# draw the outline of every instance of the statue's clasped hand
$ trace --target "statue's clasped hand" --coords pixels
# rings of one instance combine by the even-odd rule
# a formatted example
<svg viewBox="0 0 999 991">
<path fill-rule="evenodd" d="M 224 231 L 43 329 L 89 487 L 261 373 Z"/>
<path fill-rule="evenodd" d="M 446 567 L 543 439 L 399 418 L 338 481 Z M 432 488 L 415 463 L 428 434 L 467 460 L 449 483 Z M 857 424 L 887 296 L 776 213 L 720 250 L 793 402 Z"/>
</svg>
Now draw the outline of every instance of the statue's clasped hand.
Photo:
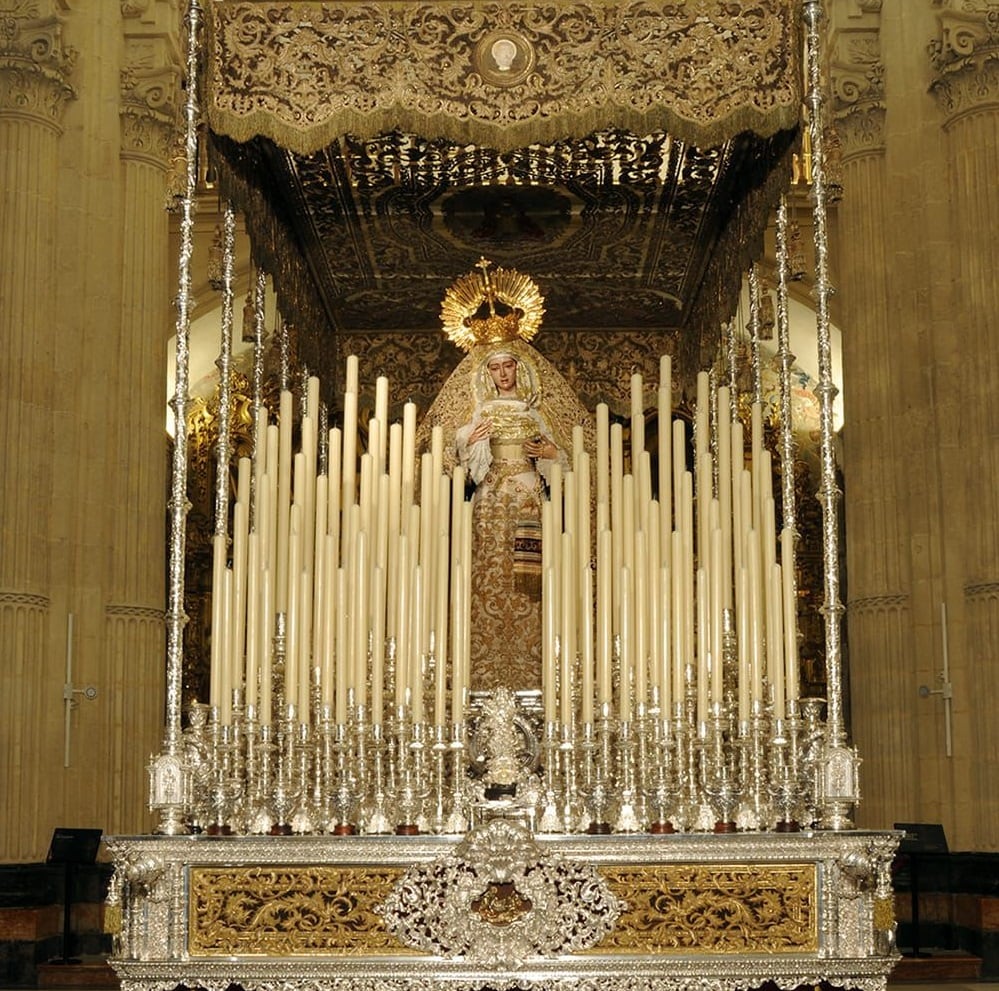
<svg viewBox="0 0 999 991">
<path fill-rule="evenodd" d="M 549 439 L 540 435 L 538 435 L 524 443 L 524 452 L 529 458 L 547 459 L 557 458 L 558 450 L 555 444 Z"/>
<path fill-rule="evenodd" d="M 491 435 L 492 422 L 487 419 L 482 419 L 474 426 L 469 435 L 468 440 L 468 444 L 473 444 L 479 441 L 489 438 Z"/>
</svg>

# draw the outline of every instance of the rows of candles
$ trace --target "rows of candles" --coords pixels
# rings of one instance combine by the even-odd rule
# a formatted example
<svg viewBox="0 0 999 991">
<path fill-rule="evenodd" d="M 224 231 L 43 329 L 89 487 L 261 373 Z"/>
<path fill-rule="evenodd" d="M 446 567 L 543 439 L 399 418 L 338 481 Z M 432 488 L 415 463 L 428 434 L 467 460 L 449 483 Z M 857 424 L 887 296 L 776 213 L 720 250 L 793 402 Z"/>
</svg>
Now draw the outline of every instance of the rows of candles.
<svg viewBox="0 0 999 991">
<path fill-rule="evenodd" d="M 292 768 L 298 768 L 298 831 L 313 831 L 348 819 L 375 833 L 395 821 L 450 832 L 469 822 L 466 778 L 470 706 L 469 633 L 473 514 L 460 465 L 446 474 L 442 427 L 431 427 L 429 451 L 417 452 L 416 408 L 407 402 L 401 423 L 388 423 L 389 382 L 379 376 L 363 452 L 358 420 L 359 363 L 348 358 L 341 425 L 325 431 L 319 414 L 319 382 L 310 378 L 301 398 L 295 450 L 294 396 L 282 391 L 276 424 L 262 406 L 255 427 L 255 457 L 239 461 L 230 535 L 216 535 L 214 549 L 210 725 L 192 731 L 205 752 L 216 825 L 254 831 L 291 819 L 287 795 Z M 732 774 L 755 791 L 743 824 L 766 829 L 774 755 L 784 778 L 784 819 L 800 817 L 807 785 L 799 782 L 799 717 L 793 527 L 776 532 L 770 453 L 764 447 L 761 407 L 751 407 L 749 463 L 735 396 L 698 375 L 690 465 L 685 421 L 673 418 L 671 359 L 662 357 L 656 399 L 659 425 L 656 480 L 645 440 L 646 389 L 641 375 L 632 376 L 629 432 L 597 406 L 594 451 L 585 450 L 583 428 L 576 427 L 565 472 L 556 465 L 542 509 L 542 588 L 541 729 L 547 790 L 566 790 L 558 831 L 609 819 L 622 829 L 643 828 L 630 803 L 636 774 L 646 792 L 656 780 L 658 814 L 692 827 L 707 790 L 728 795 L 717 820 L 734 817 Z M 269 811 L 262 821 L 223 809 L 223 793 L 255 793 Z M 405 810 L 385 811 L 392 790 L 406 792 Z M 610 814 L 607 796 L 619 791 L 629 811 Z M 592 793 L 589 812 L 569 811 L 584 801 L 583 790 Z M 282 810 L 259 789 L 282 791 Z M 274 745 L 279 774 L 263 759 Z M 388 784 L 381 757 L 388 746 Z"/>
</svg>

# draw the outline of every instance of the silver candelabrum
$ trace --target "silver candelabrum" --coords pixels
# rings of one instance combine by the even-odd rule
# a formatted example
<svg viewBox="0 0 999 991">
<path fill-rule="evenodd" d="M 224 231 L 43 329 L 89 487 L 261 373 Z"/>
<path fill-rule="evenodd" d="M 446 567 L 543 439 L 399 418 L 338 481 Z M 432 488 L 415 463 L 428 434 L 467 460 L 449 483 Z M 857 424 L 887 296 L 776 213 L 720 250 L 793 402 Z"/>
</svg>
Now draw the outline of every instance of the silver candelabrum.
<svg viewBox="0 0 999 991">
<path fill-rule="evenodd" d="M 481 714 L 497 695 L 486 692 L 468 706 L 464 719 L 444 725 L 414 719 L 411 705 L 390 705 L 383 714 L 351 701 L 341 722 L 314 691 L 307 714 L 284 701 L 275 676 L 275 718 L 269 722 L 235 690 L 229 722 L 223 724 L 218 707 L 191 706 L 176 753 L 153 758 L 150 807 L 159 810 L 171 833 L 204 831 L 219 834 L 419 833 L 460 834 L 492 816 L 517 817 L 540 833 L 664 833 L 698 831 L 786 831 L 807 828 L 845 829 L 856 792 L 856 756 L 849 748 L 828 743 L 821 699 L 792 700 L 778 719 L 770 703 L 754 702 L 748 719 L 740 720 L 734 691 L 712 704 L 707 719 L 698 724 L 692 686 L 664 713 L 655 694 L 650 704 L 636 703 L 628 720 L 622 722 L 609 702 L 598 706 L 592 722 L 545 723 L 534 693 L 501 691 L 508 716 L 498 721 Z"/>
</svg>

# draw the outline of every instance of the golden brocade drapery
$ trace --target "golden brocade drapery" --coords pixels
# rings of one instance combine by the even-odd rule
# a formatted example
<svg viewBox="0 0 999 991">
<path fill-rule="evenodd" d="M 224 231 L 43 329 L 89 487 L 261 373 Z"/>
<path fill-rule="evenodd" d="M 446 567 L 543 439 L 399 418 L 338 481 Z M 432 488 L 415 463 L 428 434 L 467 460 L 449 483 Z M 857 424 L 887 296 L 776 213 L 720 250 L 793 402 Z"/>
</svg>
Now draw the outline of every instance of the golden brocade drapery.
<svg viewBox="0 0 999 991">
<path fill-rule="evenodd" d="M 691 144 L 709 148 L 747 130 L 764 137 L 796 126 L 801 105 L 798 4 L 790 0 L 635 0 L 620 4 L 578 0 L 531 2 L 277 2 L 273 0 L 218 0 L 207 5 L 210 46 L 205 103 L 211 129 L 243 143 L 259 134 L 292 151 L 310 154 L 346 132 L 364 137 L 395 128 L 506 150 L 613 126 L 643 133 L 660 128 Z"/>
</svg>

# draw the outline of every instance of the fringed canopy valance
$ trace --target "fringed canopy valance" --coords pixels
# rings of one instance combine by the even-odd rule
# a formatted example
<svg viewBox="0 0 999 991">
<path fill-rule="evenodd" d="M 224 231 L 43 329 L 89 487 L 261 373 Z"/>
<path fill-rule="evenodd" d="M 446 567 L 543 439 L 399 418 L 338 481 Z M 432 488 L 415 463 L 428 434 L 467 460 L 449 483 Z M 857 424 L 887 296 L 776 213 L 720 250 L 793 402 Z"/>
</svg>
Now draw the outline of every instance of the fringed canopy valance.
<svg viewBox="0 0 999 991">
<path fill-rule="evenodd" d="M 797 125 L 800 109 L 798 5 L 791 0 L 638 0 L 618 4 L 586 0 L 549 0 L 545 2 L 298 2 L 271 0 L 219 0 L 208 5 L 210 56 L 207 72 L 206 108 L 211 128 L 242 143 L 259 135 L 297 153 L 312 153 L 346 132 L 366 138 L 387 130 L 411 131 L 504 150 L 581 135 L 603 127 L 627 128 L 642 133 L 662 129 L 698 147 L 715 146 L 746 130 L 765 137 Z"/>
</svg>

